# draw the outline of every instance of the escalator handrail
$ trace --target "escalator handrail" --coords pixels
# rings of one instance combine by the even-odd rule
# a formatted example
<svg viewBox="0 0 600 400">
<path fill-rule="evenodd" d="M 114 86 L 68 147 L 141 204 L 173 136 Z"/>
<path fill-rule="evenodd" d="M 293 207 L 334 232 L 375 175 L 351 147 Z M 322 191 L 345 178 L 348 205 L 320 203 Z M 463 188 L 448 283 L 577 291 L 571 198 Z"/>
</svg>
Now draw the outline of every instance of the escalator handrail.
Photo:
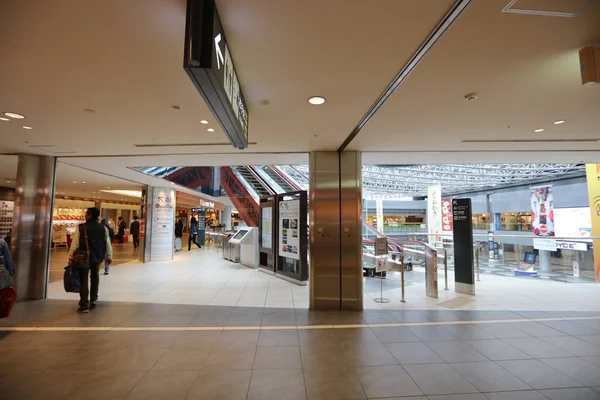
<svg viewBox="0 0 600 400">
<path fill-rule="evenodd" d="M 237 169 L 237 167 L 229 167 L 230 170 L 235 177 L 239 180 L 242 185 L 248 192 L 254 200 L 258 203 L 260 202 L 260 196 L 256 190 L 256 189 L 252 187 L 252 186 L 241 174 Z"/>
</svg>

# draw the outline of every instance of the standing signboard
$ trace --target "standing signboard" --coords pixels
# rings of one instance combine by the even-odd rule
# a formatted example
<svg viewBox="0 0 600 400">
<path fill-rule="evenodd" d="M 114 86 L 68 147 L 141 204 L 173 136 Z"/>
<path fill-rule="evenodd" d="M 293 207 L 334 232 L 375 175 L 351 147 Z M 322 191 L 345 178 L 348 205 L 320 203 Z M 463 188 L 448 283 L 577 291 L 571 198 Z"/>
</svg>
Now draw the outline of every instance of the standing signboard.
<svg viewBox="0 0 600 400">
<path fill-rule="evenodd" d="M 203 210 L 198 210 L 198 242 L 201 246 L 205 246 L 206 228 L 206 210 L 201 209 Z"/>
<path fill-rule="evenodd" d="M 298 191 L 274 195 L 275 203 L 274 212 L 276 212 L 276 225 L 277 229 L 273 236 L 275 267 L 274 271 L 275 275 L 301 285 L 305 285 L 308 280 L 308 200 L 306 191 Z M 268 207 L 268 201 L 262 203 Z M 260 251 L 267 251 L 263 247 Z"/>
<path fill-rule="evenodd" d="M 249 115 L 236 72 L 231 54 L 214 0 L 187 0 L 187 8 L 184 53 L 184 69 L 219 122 L 228 138 L 234 147 L 241 149 L 248 148 L 248 125 Z"/>
<path fill-rule="evenodd" d="M 473 240 L 472 217 L 471 198 L 464 199 L 453 199 L 452 203 L 453 207 L 453 211 L 454 233 L 453 231 L 454 247 L 455 281 L 455 292 L 473 295 L 475 294 L 474 269 Z"/>
</svg>

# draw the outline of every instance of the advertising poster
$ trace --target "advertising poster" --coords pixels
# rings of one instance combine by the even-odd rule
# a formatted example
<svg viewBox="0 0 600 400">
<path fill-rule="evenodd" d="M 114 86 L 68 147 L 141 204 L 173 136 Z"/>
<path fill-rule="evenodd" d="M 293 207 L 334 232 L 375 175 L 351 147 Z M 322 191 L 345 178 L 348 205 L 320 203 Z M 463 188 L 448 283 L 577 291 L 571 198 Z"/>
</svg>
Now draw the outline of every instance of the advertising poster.
<svg viewBox="0 0 600 400">
<path fill-rule="evenodd" d="M 67 233 L 66 226 L 62 225 L 54 224 L 52 226 L 53 233 L 52 231 L 52 242 L 56 244 L 59 243 L 67 243 Z"/>
<path fill-rule="evenodd" d="M 441 241 L 441 239 L 438 235 L 442 232 L 442 219 L 441 196 L 441 184 L 437 184 L 428 187 L 427 206 L 428 204 L 427 213 L 427 224 L 429 243 L 433 243 Z"/>
<path fill-rule="evenodd" d="M 581 207 L 579 208 L 558 208 L 554 209 L 554 216 L 556 236 L 567 238 L 574 240 L 580 239 L 583 241 L 591 242 L 591 239 L 585 239 L 592 236 L 592 224 L 590 208 L 588 207 Z"/>
<path fill-rule="evenodd" d="M 173 192 L 169 191 L 160 191 L 156 190 L 154 197 L 155 196 L 153 203 L 154 210 L 154 232 L 161 233 L 173 232 L 174 210 Z"/>
<path fill-rule="evenodd" d="M 445 199 L 442 199 L 442 232 L 447 233 L 451 233 L 453 230 L 453 224 L 452 205 L 452 201 L 449 197 Z"/>
<path fill-rule="evenodd" d="M 279 203 L 279 256 L 300 260 L 300 245 L 299 234 L 300 208 L 300 200 L 293 200 L 291 201 L 284 201 Z"/>
<path fill-rule="evenodd" d="M 600 236 L 600 164 L 586 164 L 586 170 L 591 223 L 592 231 L 592 236 Z M 595 280 L 600 283 L 600 240 L 593 240 L 593 254 L 594 262 Z"/>
<path fill-rule="evenodd" d="M 261 222 L 262 236 L 261 240 L 262 242 L 262 247 L 269 249 L 272 249 L 272 207 L 263 207 L 262 210 L 262 224 Z"/>
<path fill-rule="evenodd" d="M 555 236 L 553 201 L 551 186 L 541 186 L 531 188 L 531 205 L 533 234 L 537 236 Z"/>
</svg>

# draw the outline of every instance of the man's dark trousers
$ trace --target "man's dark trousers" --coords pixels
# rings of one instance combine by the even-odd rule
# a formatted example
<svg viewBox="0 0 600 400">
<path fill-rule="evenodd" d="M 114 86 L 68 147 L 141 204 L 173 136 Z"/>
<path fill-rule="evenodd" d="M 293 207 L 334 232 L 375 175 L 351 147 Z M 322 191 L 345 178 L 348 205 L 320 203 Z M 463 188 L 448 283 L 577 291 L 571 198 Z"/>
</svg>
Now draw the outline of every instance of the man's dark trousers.
<svg viewBox="0 0 600 400">
<path fill-rule="evenodd" d="M 98 300 L 99 280 L 99 268 L 101 263 L 90 263 L 90 268 L 85 268 L 79 269 L 80 281 L 81 286 L 80 293 L 80 299 L 79 306 L 83 308 L 89 308 L 90 302 L 94 303 Z M 91 291 L 90 287 L 88 280 L 91 280 Z"/>
</svg>

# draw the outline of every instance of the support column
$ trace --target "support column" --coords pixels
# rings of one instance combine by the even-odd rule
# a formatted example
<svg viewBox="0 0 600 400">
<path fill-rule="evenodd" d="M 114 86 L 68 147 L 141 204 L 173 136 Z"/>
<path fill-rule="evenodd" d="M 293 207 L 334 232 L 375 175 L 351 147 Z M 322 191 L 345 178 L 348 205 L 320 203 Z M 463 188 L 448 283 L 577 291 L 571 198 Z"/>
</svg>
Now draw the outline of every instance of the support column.
<svg viewBox="0 0 600 400">
<path fill-rule="evenodd" d="M 226 226 L 225 225 L 225 230 L 231 230 L 232 228 L 232 222 L 231 224 L 232 216 L 231 218 L 232 210 L 232 206 L 230 205 L 225 205 L 224 207 L 223 214 L 224 222 Z"/>
<path fill-rule="evenodd" d="M 144 238 L 145 242 L 144 257 L 145 262 L 169 261 L 173 259 L 174 247 L 174 225 L 176 201 L 175 192 L 173 188 L 167 187 L 148 187 L 148 203 L 146 223 L 146 234 Z"/>
<path fill-rule="evenodd" d="M 15 285 L 19 301 L 44 299 L 46 295 L 46 288 L 49 269 L 49 255 L 52 231 L 52 214 L 54 195 L 56 161 L 55 157 L 40 156 L 21 154 L 18 160 L 15 207 L 14 212 L 12 230 L 12 252 L 16 268 L 15 279 Z"/>
<path fill-rule="evenodd" d="M 315 310 L 336 309 L 362 310 L 362 223 L 361 219 L 362 209 L 362 161 L 360 152 L 312 152 L 310 156 L 310 256 L 310 308 Z"/>
<path fill-rule="evenodd" d="M 543 272 L 551 272 L 551 262 L 550 258 L 551 254 L 550 251 L 546 250 L 539 250 L 540 262 L 540 271 Z"/>
</svg>

